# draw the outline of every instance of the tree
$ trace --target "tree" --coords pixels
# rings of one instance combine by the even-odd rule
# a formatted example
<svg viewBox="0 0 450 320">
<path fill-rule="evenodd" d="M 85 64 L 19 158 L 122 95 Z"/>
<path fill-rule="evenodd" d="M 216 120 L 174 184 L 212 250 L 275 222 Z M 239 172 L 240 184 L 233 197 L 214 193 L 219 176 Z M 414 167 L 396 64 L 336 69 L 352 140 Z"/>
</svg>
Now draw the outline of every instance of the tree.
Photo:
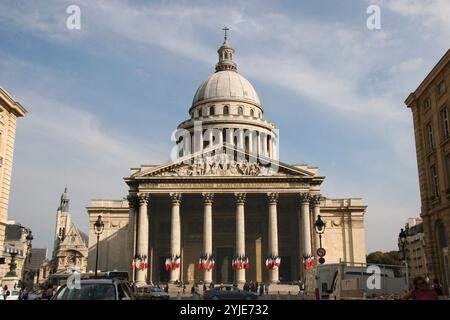
<svg viewBox="0 0 450 320">
<path fill-rule="evenodd" d="M 400 259 L 399 261 L 398 251 L 393 251 L 385 252 L 378 251 L 370 253 L 366 256 L 366 263 L 377 264 L 398 265 L 400 265 Z"/>
</svg>

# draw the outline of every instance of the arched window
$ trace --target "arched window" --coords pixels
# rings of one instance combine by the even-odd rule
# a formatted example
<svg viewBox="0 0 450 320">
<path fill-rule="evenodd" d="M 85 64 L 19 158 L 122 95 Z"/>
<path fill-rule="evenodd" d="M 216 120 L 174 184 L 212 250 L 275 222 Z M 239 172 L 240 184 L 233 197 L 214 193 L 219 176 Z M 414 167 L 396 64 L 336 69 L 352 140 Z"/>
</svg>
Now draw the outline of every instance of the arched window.
<svg viewBox="0 0 450 320">
<path fill-rule="evenodd" d="M 215 115 L 215 110 L 214 106 L 211 106 L 209 109 L 209 115 Z"/>
<path fill-rule="evenodd" d="M 202 117 L 202 109 L 200 108 L 198 112 L 198 116 L 201 117 Z"/>
<path fill-rule="evenodd" d="M 251 117 L 254 117 L 255 116 L 254 111 L 252 108 L 250 112 Z"/>
<path fill-rule="evenodd" d="M 243 115 L 243 107 L 239 106 L 238 109 L 238 115 Z"/>
<path fill-rule="evenodd" d="M 223 114 L 225 115 L 229 115 L 229 107 L 228 106 L 224 106 L 223 110 Z"/>
</svg>

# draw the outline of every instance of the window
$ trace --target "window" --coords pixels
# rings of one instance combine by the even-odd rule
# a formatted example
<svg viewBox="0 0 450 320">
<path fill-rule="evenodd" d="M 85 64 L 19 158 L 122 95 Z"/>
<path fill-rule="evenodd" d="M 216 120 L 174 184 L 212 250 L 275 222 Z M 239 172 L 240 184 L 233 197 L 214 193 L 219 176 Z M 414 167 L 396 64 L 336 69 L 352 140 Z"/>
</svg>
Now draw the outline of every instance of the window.
<svg viewBox="0 0 450 320">
<path fill-rule="evenodd" d="M 438 91 L 440 95 L 444 94 L 446 91 L 446 84 L 444 80 L 440 82 L 438 86 Z"/>
<path fill-rule="evenodd" d="M 215 115 L 215 110 L 214 106 L 211 106 L 209 109 L 209 115 Z"/>
<path fill-rule="evenodd" d="M 428 109 L 431 105 L 431 101 L 430 98 L 425 98 L 427 99 L 423 100 L 423 107 L 424 109 Z"/>
<path fill-rule="evenodd" d="M 432 181 L 433 185 L 433 196 L 436 197 L 434 198 L 439 197 L 439 183 L 437 170 L 436 165 L 433 165 L 431 168 Z"/>
<path fill-rule="evenodd" d="M 224 106 L 223 110 L 223 114 L 225 115 L 229 115 L 229 107 L 228 106 Z"/>
<path fill-rule="evenodd" d="M 433 151 L 435 147 L 434 140 L 433 131 L 431 123 L 428 123 L 426 127 L 426 131 L 428 138 L 428 145 L 430 152 L 432 149 Z"/>
<path fill-rule="evenodd" d="M 449 138 L 450 136 L 449 126 L 448 111 L 447 107 L 445 107 L 441 112 L 441 116 L 442 124 L 443 128 L 444 138 Z"/>
<path fill-rule="evenodd" d="M 250 112 L 251 117 L 254 117 L 255 116 L 254 111 L 252 108 Z"/>
<path fill-rule="evenodd" d="M 243 107 L 239 106 L 241 107 L 238 107 L 238 115 L 243 115 Z"/>
<path fill-rule="evenodd" d="M 202 117 L 202 109 L 200 108 L 198 112 L 198 116 L 201 117 Z"/>
</svg>

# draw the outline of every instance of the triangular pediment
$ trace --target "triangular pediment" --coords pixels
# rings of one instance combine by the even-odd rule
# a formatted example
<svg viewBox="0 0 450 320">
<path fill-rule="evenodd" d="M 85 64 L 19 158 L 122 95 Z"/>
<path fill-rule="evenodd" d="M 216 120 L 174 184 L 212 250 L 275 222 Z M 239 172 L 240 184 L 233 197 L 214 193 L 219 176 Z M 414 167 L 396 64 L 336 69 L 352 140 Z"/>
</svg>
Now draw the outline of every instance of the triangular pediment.
<svg viewBox="0 0 450 320">
<path fill-rule="evenodd" d="M 216 147 L 192 154 L 158 166 L 154 166 L 150 168 L 144 167 L 133 175 L 132 178 L 161 177 L 206 177 L 210 176 L 223 177 L 237 177 L 242 176 L 265 177 L 284 177 L 288 176 L 297 177 L 311 178 L 316 175 L 313 171 L 293 166 L 265 157 L 257 157 L 239 150 L 236 155 L 233 149 L 229 147 L 222 149 L 221 145 Z"/>
<path fill-rule="evenodd" d="M 76 247 L 82 246 L 86 246 L 86 245 L 78 229 L 79 228 L 76 228 L 74 224 L 72 224 L 69 230 L 66 234 L 64 240 L 61 244 L 61 246 L 67 247 L 78 246 Z"/>
</svg>

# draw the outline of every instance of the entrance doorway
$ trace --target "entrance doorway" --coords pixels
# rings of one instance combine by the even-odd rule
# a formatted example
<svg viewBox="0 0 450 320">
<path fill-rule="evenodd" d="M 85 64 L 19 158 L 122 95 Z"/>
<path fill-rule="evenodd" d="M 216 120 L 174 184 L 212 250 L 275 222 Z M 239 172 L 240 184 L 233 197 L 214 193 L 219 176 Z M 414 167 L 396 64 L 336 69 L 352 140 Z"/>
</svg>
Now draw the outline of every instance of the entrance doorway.
<svg viewBox="0 0 450 320">
<path fill-rule="evenodd" d="M 159 280 L 159 282 L 164 283 L 169 282 L 170 278 L 170 272 L 167 272 L 165 268 L 165 265 L 166 257 L 162 256 L 159 256 L 158 259 Z"/>
<path fill-rule="evenodd" d="M 233 257 L 233 248 L 229 247 L 216 248 L 216 257 L 215 280 L 216 283 L 232 283 L 234 276 L 231 264 Z"/>
<path fill-rule="evenodd" d="M 282 256 L 281 259 L 281 263 L 279 271 L 279 278 L 281 283 L 292 282 L 292 274 L 291 257 L 289 256 Z"/>
</svg>

